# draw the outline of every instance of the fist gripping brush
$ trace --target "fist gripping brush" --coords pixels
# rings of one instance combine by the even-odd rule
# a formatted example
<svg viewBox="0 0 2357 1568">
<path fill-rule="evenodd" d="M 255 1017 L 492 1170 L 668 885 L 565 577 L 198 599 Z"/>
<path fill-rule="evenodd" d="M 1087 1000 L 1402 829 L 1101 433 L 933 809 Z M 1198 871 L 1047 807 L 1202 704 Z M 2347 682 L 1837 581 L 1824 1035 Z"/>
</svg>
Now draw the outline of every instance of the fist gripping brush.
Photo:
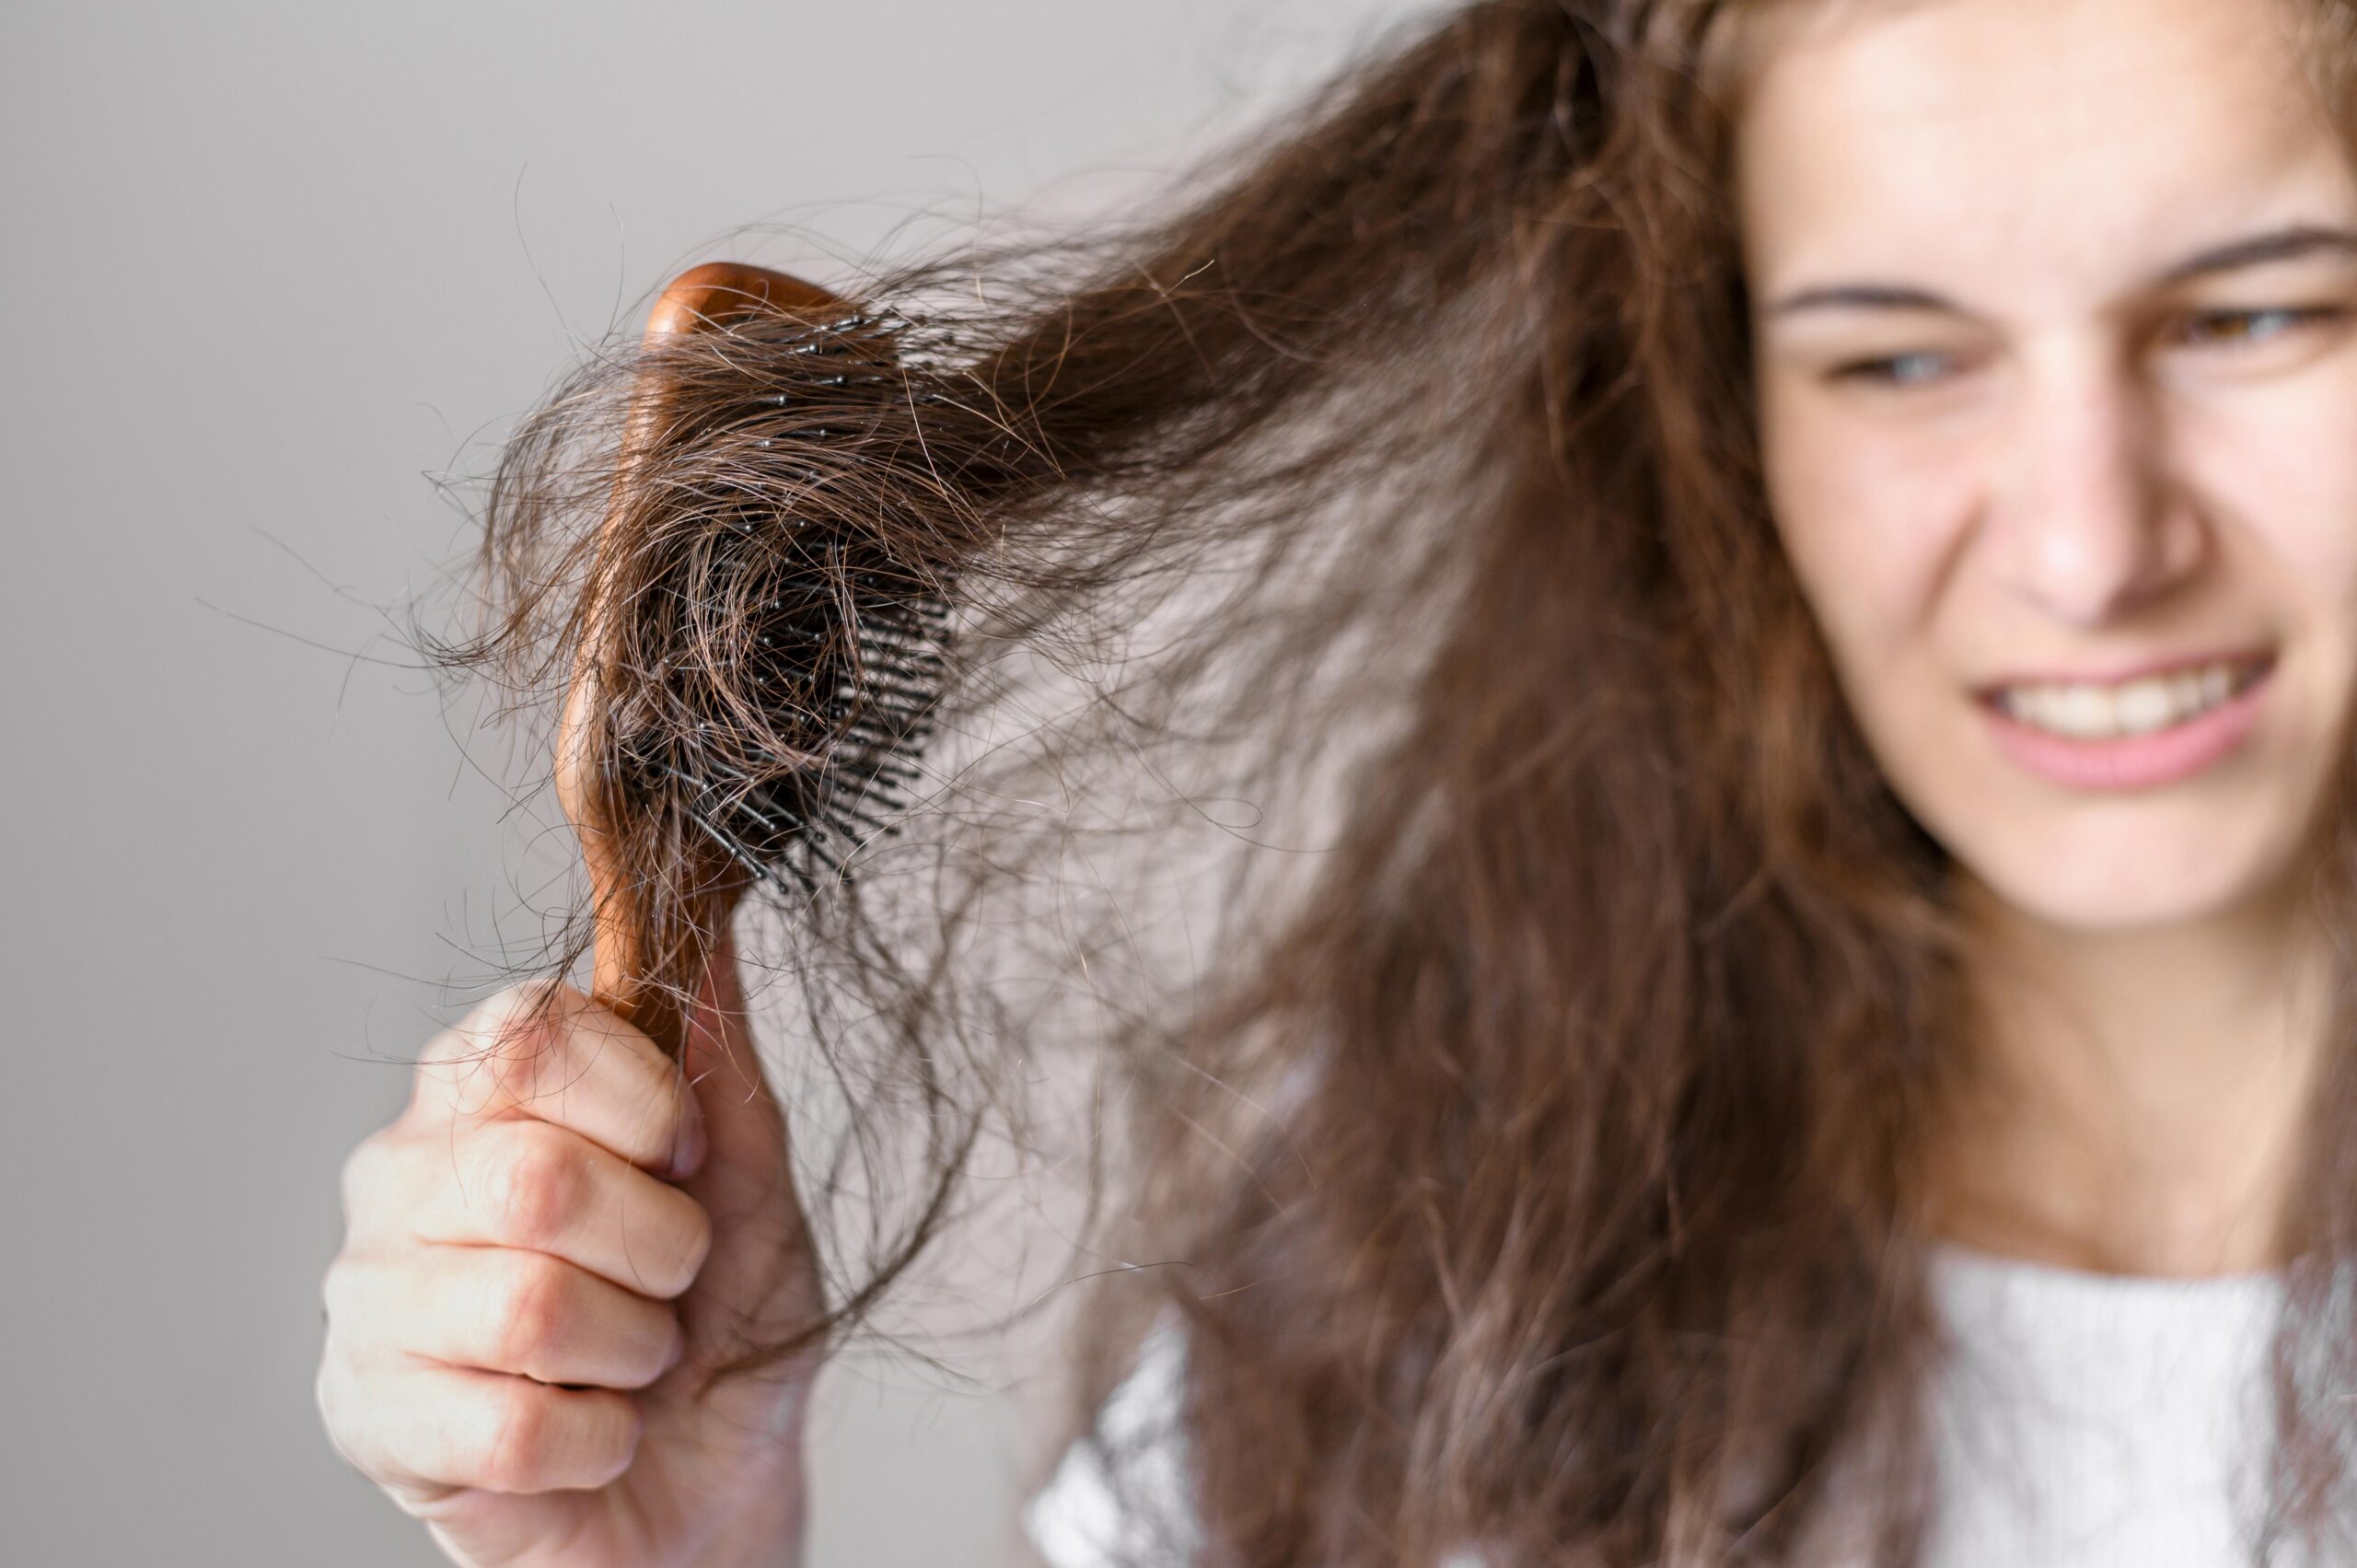
<svg viewBox="0 0 2357 1568">
<path fill-rule="evenodd" d="M 911 761 L 943 677 L 947 614 L 940 549 L 892 533 L 889 500 L 900 471 L 923 463 L 911 401 L 898 354 L 906 319 L 863 310 L 803 281 L 751 266 L 713 262 L 686 272 L 667 287 L 649 315 L 607 511 L 593 545 L 556 749 L 557 795 L 582 843 L 594 917 L 593 995 L 679 1057 L 684 1005 L 740 896 L 756 882 L 813 894 L 827 878 L 847 877 L 855 849 L 890 827 L 915 776 Z"/>
</svg>

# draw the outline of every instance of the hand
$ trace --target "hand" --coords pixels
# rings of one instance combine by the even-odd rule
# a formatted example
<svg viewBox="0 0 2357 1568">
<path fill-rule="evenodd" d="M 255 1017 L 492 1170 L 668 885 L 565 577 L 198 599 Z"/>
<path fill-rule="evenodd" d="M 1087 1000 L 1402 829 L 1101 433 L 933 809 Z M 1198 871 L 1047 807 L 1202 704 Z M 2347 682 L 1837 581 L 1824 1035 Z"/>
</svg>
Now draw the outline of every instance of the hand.
<svg viewBox="0 0 2357 1568">
<path fill-rule="evenodd" d="M 749 1036 L 733 947 L 717 946 L 689 1025 L 681 1073 L 643 1033 L 563 985 L 538 1026 L 526 1024 L 538 987 L 520 987 L 490 1001 L 424 1053 L 406 1109 L 354 1149 L 343 1172 L 347 1237 L 324 1281 L 329 1327 L 316 1395 L 335 1447 L 428 1528 L 452 1561 L 468 1565 L 790 1563 L 798 1559 L 805 1516 L 801 1444 L 817 1351 L 699 1393 L 700 1375 L 757 1341 L 781 1340 L 817 1315 L 819 1287 L 786 1156 L 784 1120 Z"/>
</svg>

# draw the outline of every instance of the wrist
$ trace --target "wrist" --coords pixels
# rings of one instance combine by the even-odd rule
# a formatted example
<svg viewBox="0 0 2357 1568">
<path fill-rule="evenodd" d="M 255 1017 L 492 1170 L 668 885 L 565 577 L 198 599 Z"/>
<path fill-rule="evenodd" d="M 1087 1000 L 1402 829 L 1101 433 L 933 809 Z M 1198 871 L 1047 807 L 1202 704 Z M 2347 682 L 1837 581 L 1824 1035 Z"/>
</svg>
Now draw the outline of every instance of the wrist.
<svg viewBox="0 0 2357 1568">
<path fill-rule="evenodd" d="M 687 1568 L 800 1568 L 804 1556 L 806 1527 L 797 1466 L 795 1470 L 779 1474 L 744 1506 L 690 1562 Z"/>
<path fill-rule="evenodd" d="M 687 1568 L 799 1568 L 803 1559 L 803 1533 L 798 1521 L 763 1519 L 737 1521 L 691 1560 Z"/>
</svg>

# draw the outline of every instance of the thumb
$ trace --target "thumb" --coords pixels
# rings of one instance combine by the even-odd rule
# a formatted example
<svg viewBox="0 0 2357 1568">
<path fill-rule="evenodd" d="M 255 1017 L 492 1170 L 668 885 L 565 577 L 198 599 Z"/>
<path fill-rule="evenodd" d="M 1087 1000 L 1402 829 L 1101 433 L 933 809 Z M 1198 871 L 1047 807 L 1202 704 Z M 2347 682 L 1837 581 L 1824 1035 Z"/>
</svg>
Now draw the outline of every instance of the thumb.
<svg viewBox="0 0 2357 1568">
<path fill-rule="evenodd" d="M 733 935 L 725 930 L 711 947 L 695 1004 L 684 1024 L 681 1067 L 695 1100 L 707 1150 L 700 1168 L 680 1184 L 702 1201 L 721 1197 L 755 1198 L 788 1180 L 784 1112 L 770 1085 L 751 1028 Z"/>
<path fill-rule="evenodd" d="M 794 1182 L 784 1109 L 769 1081 L 750 1025 L 733 939 L 725 934 L 714 946 L 683 1034 L 681 1064 L 696 1102 L 706 1144 L 703 1159 L 677 1184 L 704 1207 L 713 1224 L 713 1245 L 681 1310 L 692 1348 L 720 1355 L 750 1339 L 779 1336 L 806 1325 L 819 1301 L 809 1236 Z"/>
</svg>

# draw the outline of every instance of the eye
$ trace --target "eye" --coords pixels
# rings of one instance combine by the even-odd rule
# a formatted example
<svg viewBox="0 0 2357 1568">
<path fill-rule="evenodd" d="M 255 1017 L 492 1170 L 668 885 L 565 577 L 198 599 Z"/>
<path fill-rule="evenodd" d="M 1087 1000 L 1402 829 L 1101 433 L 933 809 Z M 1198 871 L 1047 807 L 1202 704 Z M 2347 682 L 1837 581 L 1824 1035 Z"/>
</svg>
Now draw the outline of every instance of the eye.
<svg viewBox="0 0 2357 1568">
<path fill-rule="evenodd" d="M 1932 385 L 1941 378 L 1943 368 L 1950 362 L 1947 355 L 1933 352 L 1917 352 L 1857 361 L 1837 366 L 1828 373 L 1828 379 L 1903 389 Z"/>
<path fill-rule="evenodd" d="M 2347 312 L 2340 307 L 2321 306 L 2302 308 L 2283 307 L 2200 310 L 2186 317 L 2179 340 L 2192 346 L 2213 346 L 2233 350 L 2261 344 L 2292 334 L 2301 329 L 2345 317 Z"/>
</svg>

